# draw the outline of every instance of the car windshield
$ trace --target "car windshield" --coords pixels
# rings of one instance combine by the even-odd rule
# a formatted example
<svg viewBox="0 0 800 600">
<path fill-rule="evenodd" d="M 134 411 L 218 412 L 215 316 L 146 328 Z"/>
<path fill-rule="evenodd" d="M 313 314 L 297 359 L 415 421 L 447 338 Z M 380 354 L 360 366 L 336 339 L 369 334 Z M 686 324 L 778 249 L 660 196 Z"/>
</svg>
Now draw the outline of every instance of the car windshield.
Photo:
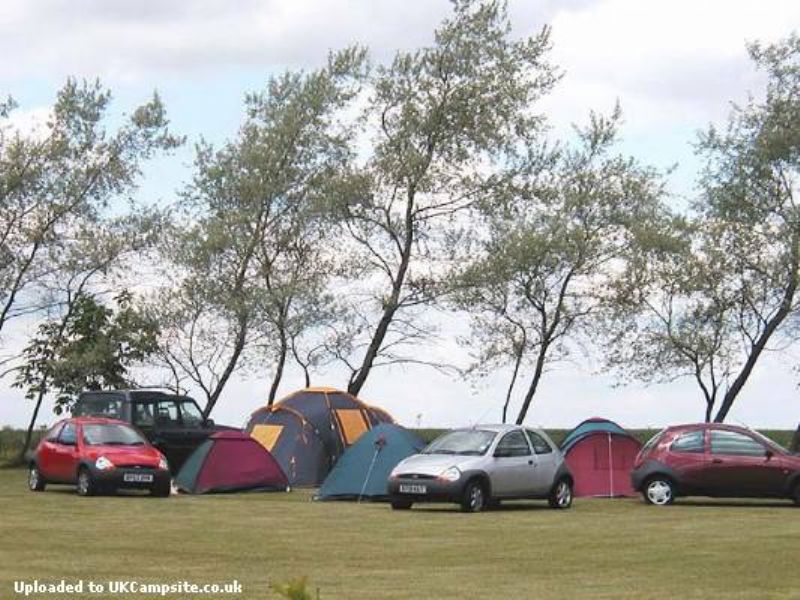
<svg viewBox="0 0 800 600">
<path fill-rule="evenodd" d="M 652 437 L 646 443 L 639 452 L 639 456 L 643 456 L 653 448 L 660 440 L 666 432 L 666 429 L 663 429 Z"/>
<path fill-rule="evenodd" d="M 131 428 L 121 424 L 87 424 L 83 426 L 83 438 L 85 443 L 89 445 L 109 445 L 132 446 L 143 445 L 147 442 L 138 432 Z"/>
<path fill-rule="evenodd" d="M 450 432 L 441 436 L 432 442 L 423 450 L 423 454 L 475 455 L 476 456 L 485 454 L 497 434 L 495 432 L 483 430 L 459 430 Z"/>
<path fill-rule="evenodd" d="M 788 453 L 788 450 L 773 440 L 764 435 L 759 432 L 754 430 L 749 431 L 758 438 L 762 442 L 770 448 L 780 453 Z"/>
</svg>

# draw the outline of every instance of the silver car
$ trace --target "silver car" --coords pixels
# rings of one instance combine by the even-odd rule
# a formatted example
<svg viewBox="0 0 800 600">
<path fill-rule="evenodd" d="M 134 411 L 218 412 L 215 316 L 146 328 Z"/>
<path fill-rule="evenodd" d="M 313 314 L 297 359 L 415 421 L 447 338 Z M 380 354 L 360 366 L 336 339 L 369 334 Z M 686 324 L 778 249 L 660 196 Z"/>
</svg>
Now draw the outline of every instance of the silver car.
<svg viewBox="0 0 800 600">
<path fill-rule="evenodd" d="M 547 499 L 551 507 L 563 509 L 571 507 L 573 479 L 558 448 L 542 430 L 513 425 L 480 425 L 465 429 L 454 430 L 444 434 L 429 444 L 421 453 L 409 457 L 400 462 L 390 474 L 388 485 L 392 508 L 407 509 L 415 502 L 457 502 L 466 512 L 476 512 L 507 499 Z"/>
</svg>

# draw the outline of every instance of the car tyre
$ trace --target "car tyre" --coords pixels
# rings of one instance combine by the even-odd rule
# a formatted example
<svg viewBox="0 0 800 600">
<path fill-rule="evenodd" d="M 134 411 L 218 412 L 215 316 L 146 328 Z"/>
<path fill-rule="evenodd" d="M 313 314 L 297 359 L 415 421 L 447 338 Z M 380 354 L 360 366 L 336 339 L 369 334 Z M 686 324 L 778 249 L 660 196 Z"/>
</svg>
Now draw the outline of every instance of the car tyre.
<svg viewBox="0 0 800 600">
<path fill-rule="evenodd" d="M 29 474 L 28 483 L 30 491 L 41 491 L 45 490 L 46 482 L 44 478 L 38 468 L 37 464 L 32 462 L 29 468 Z"/>
<path fill-rule="evenodd" d="M 89 469 L 85 467 L 81 467 L 78 472 L 77 483 L 77 491 L 78 495 L 86 497 L 96 495 L 98 491 L 97 489 L 97 485 Z"/>
<path fill-rule="evenodd" d="M 156 485 L 151 488 L 151 495 L 158 497 L 169 497 L 171 493 L 171 484 L 168 479 L 165 483 L 161 483 Z"/>
<path fill-rule="evenodd" d="M 800 481 L 798 481 L 794 486 L 792 490 L 792 494 L 791 496 L 793 501 L 796 506 L 800 506 Z"/>
<path fill-rule="evenodd" d="M 490 500 L 487 496 L 484 484 L 478 480 L 472 480 L 465 486 L 461 502 L 461 507 L 464 512 L 469 512 L 474 513 L 482 511 L 486 506 Z"/>
<path fill-rule="evenodd" d="M 391 506 L 393 510 L 409 510 L 412 506 L 412 501 L 408 500 L 396 499 L 391 499 Z"/>
<path fill-rule="evenodd" d="M 648 504 L 659 506 L 665 506 L 673 503 L 675 496 L 675 487 L 673 482 L 668 478 L 660 475 L 649 478 L 645 483 L 642 493 L 645 500 Z"/>
<path fill-rule="evenodd" d="M 550 507 L 556 509 L 567 509 L 571 507 L 573 498 L 573 491 L 571 482 L 567 479 L 561 479 L 552 488 L 548 501 Z"/>
</svg>

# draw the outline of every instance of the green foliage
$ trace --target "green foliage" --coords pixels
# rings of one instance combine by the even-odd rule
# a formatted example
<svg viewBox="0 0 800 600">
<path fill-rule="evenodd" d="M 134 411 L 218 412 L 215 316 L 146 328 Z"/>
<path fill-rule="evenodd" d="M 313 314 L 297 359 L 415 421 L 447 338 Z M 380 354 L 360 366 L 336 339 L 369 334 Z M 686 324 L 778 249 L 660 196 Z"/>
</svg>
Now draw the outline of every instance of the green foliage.
<svg viewBox="0 0 800 600">
<path fill-rule="evenodd" d="M 164 324 L 160 354 L 176 380 L 186 379 L 200 388 L 206 396 L 206 413 L 211 412 L 232 372 L 254 362 L 274 373 L 269 398 L 274 398 L 290 351 L 310 364 L 314 359 L 305 348 L 308 334 L 328 322 L 336 310 L 326 286 L 334 268 L 325 252 L 331 237 L 320 207 L 328 181 L 343 169 L 352 156 L 352 129 L 341 121 L 340 114 L 357 93 L 366 67 L 364 52 L 356 47 L 330 55 L 327 66 L 308 73 L 290 72 L 271 78 L 264 92 L 246 97 L 246 120 L 237 137 L 218 150 L 204 143 L 198 145 L 194 180 L 183 193 L 180 216 L 165 234 L 163 250 L 172 285 L 154 300 L 153 314 Z"/>
<path fill-rule="evenodd" d="M 619 303 L 623 310 L 609 362 L 633 378 L 660 382 L 687 375 L 694 378 L 703 394 L 706 420 L 724 420 L 764 352 L 793 340 L 798 311 L 798 284 L 800 280 L 800 213 L 797 204 L 800 159 L 800 39 L 795 35 L 771 46 L 751 45 L 750 53 L 757 66 L 767 73 L 767 85 L 763 99 L 751 98 L 744 106 L 735 106 L 724 129 L 711 127 L 701 135 L 696 151 L 708 161 L 700 182 L 701 192 L 688 219 L 677 219 L 660 237 L 666 244 L 652 243 L 641 246 L 639 259 L 631 262 Z"/>
<path fill-rule="evenodd" d="M 485 204 L 483 214 L 486 233 L 478 245 L 473 260 L 467 263 L 459 275 L 455 305 L 471 316 L 471 335 L 462 342 L 472 350 L 475 361 L 469 372 L 480 377 L 510 365 L 512 369 L 503 412 L 504 421 L 519 375 L 528 379 L 517 422 L 523 422 L 546 367 L 565 357 L 587 331 L 592 332 L 597 315 L 613 302 L 612 291 L 632 248 L 661 227 L 665 214 L 661 174 L 613 151 L 621 116 L 618 106 L 609 118 L 593 115 L 589 127 L 579 131 L 580 147 L 552 149 L 515 191 L 509 187 L 493 204 Z"/>
<path fill-rule="evenodd" d="M 37 131 L 23 132 L 11 128 L 7 120 L 15 105 L 11 99 L 0 106 L 0 332 L 11 318 L 37 311 L 52 304 L 53 300 L 48 293 L 55 280 L 64 281 L 72 276 L 69 261 L 76 256 L 70 250 L 73 241 L 100 223 L 111 199 L 133 190 L 140 172 L 141 162 L 150 158 L 158 151 L 172 149 L 183 141 L 170 133 L 164 107 L 157 95 L 134 111 L 131 117 L 114 131 L 108 131 L 104 125 L 111 99 L 110 93 L 97 82 L 79 82 L 70 78 L 59 92 L 50 117 Z"/>
<path fill-rule="evenodd" d="M 130 367 L 141 362 L 156 350 L 157 330 L 154 323 L 141 315 L 132 305 L 130 293 L 123 292 L 114 299 L 116 307 L 113 309 L 98 302 L 96 298 L 86 293 L 79 294 L 70 305 L 63 319 L 41 323 L 36 334 L 23 351 L 23 363 L 18 371 L 14 386 L 25 390 L 26 398 L 34 400 L 42 395 L 55 394 L 55 411 L 59 414 L 71 405 L 77 393 L 85 389 L 95 389 L 136 387 L 129 374 Z"/>
<path fill-rule="evenodd" d="M 315 600 L 315 598 L 307 588 L 307 577 L 299 577 L 283 583 L 275 583 L 270 586 L 272 590 L 282 597 L 292 600 Z M 316 598 L 319 598 L 318 593 Z"/>
<path fill-rule="evenodd" d="M 448 292 L 452 269 L 466 249 L 462 242 L 465 225 L 461 215 L 467 214 L 483 196 L 504 185 L 528 159 L 531 148 L 542 131 L 542 118 L 535 110 L 535 102 L 548 93 L 559 76 L 545 58 L 549 47 L 549 30 L 516 40 L 512 35 L 505 1 L 453 1 L 453 13 L 435 31 L 433 44 L 417 50 L 397 53 L 390 64 L 378 66 L 369 80 L 369 99 L 364 116 L 371 148 L 365 163 L 346 173 L 345 182 L 330 199 L 332 211 L 350 241 L 352 294 L 358 298 L 351 308 L 350 340 L 343 361 L 351 373 L 348 390 L 358 394 L 373 367 L 401 362 L 420 363 L 418 348 L 409 356 L 402 348 L 416 348 L 429 337 L 434 327 L 421 321 L 420 307 L 434 305 Z"/>
</svg>

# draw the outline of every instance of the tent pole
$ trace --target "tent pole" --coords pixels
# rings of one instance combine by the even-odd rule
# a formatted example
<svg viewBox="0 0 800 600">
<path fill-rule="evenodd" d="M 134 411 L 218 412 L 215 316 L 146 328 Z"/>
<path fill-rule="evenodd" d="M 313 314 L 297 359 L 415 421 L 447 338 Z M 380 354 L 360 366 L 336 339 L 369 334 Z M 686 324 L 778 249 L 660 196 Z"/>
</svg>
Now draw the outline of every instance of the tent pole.
<svg viewBox="0 0 800 600">
<path fill-rule="evenodd" d="M 613 475 L 613 464 L 612 441 L 611 434 L 607 432 L 608 446 L 609 470 L 609 479 L 610 497 L 614 498 Z"/>
<path fill-rule="evenodd" d="M 364 495 L 364 493 L 372 473 L 378 455 L 382 447 L 376 447 L 376 449 L 366 476 L 359 495 L 357 503 L 360 503 Z"/>
</svg>

